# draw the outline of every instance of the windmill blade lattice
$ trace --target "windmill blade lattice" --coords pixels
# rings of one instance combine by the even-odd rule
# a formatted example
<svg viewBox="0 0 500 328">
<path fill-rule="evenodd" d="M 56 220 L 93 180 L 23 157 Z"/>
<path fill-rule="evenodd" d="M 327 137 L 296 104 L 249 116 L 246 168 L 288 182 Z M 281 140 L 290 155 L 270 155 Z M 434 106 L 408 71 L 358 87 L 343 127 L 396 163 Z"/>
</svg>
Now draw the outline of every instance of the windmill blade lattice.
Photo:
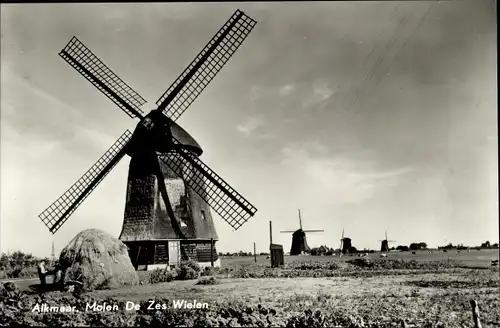
<svg viewBox="0 0 500 328">
<path fill-rule="evenodd" d="M 148 101 L 143 98 L 114 73 L 89 49 L 79 40 L 74 36 L 65 47 L 61 51 L 59 55 L 74 68 L 92 84 L 110 99 L 128 115 L 132 118 L 137 117 L 142 118 L 143 111 L 139 108 Z"/>
<path fill-rule="evenodd" d="M 111 170 L 121 159 L 125 154 L 125 147 L 132 137 L 132 133 L 127 129 L 122 135 L 88 171 L 61 196 L 44 211 L 38 216 L 53 234 L 64 224 L 71 215 Z"/>
<path fill-rule="evenodd" d="M 178 152 L 159 155 L 159 158 L 180 177 L 182 177 L 188 186 L 201 196 L 214 211 L 219 215 L 232 227 L 236 230 L 249 220 L 256 213 L 257 209 L 198 158 L 187 151 L 179 150 Z"/>
<path fill-rule="evenodd" d="M 156 103 L 161 111 L 173 121 L 176 121 L 181 114 L 186 110 L 205 88 L 222 68 L 239 47 L 251 31 L 257 22 L 238 9 L 209 42 L 191 63 L 176 80 L 158 100 Z"/>
</svg>

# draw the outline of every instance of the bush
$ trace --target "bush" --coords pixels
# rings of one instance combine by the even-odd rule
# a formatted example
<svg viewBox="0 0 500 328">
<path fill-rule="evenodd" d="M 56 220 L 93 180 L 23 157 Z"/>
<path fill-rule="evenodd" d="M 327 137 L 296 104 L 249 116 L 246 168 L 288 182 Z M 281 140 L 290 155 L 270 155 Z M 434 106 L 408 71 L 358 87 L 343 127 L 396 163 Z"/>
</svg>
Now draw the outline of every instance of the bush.
<svg viewBox="0 0 500 328">
<path fill-rule="evenodd" d="M 211 277 L 204 277 L 200 278 L 196 284 L 199 285 L 213 285 L 220 284 L 214 276 L 209 276 Z"/>
<path fill-rule="evenodd" d="M 221 271 L 217 268 L 213 267 L 214 268 L 206 266 L 201 272 L 200 275 L 203 276 L 212 276 Z"/>
<path fill-rule="evenodd" d="M 187 260 L 189 261 L 182 261 L 176 271 L 177 275 L 176 276 L 176 280 L 189 280 L 198 279 L 200 275 L 201 269 L 198 264 L 195 261 L 191 260 Z"/>
<path fill-rule="evenodd" d="M 174 276 L 172 272 L 165 269 L 163 269 L 157 268 L 150 273 L 148 277 L 148 283 L 154 284 L 159 283 L 169 282 L 173 280 L 174 280 Z"/>
<path fill-rule="evenodd" d="M 363 258 L 356 258 L 358 259 L 350 260 L 346 261 L 346 263 L 351 264 L 355 266 L 365 268 L 374 266 L 374 263 L 371 261 L 367 259 Z"/>
</svg>

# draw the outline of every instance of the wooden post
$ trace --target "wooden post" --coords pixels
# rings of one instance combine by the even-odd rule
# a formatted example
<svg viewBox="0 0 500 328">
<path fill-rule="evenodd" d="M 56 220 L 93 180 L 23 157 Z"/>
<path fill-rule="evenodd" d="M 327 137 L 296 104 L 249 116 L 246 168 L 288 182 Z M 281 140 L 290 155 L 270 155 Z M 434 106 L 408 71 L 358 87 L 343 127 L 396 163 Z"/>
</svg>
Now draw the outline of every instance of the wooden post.
<svg viewBox="0 0 500 328">
<path fill-rule="evenodd" d="M 254 249 L 254 262 L 257 263 L 256 250 L 256 243 L 255 242 L 253 243 Z"/>
<path fill-rule="evenodd" d="M 271 250 L 272 242 L 272 221 L 269 221 L 269 234 L 270 238 L 269 253 L 270 256 L 269 256 L 271 264 L 271 267 L 273 267 L 272 248 Z"/>
<path fill-rule="evenodd" d="M 269 225 L 270 237 L 270 244 L 272 244 L 272 221 L 269 221 Z"/>
<path fill-rule="evenodd" d="M 214 247 L 213 238 L 211 238 L 211 244 L 210 248 L 211 254 L 210 253 L 211 262 L 211 266 L 213 269 L 214 265 L 214 255 L 213 257 Z"/>
<path fill-rule="evenodd" d="M 479 314 L 479 310 L 477 302 L 475 300 L 471 300 L 470 302 L 472 309 L 473 318 L 474 324 L 474 328 L 482 328 L 482 326 L 480 322 Z"/>
</svg>

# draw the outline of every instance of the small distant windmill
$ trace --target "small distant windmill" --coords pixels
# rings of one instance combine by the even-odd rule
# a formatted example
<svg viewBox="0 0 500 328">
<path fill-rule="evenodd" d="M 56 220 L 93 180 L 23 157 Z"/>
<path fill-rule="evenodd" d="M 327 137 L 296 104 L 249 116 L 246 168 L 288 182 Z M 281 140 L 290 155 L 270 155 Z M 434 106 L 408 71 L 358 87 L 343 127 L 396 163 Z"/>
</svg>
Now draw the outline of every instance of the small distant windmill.
<svg viewBox="0 0 500 328">
<path fill-rule="evenodd" d="M 282 233 L 292 233 L 292 243 L 291 248 L 290 255 L 298 255 L 310 252 L 310 248 L 307 243 L 306 236 L 305 232 L 324 232 L 324 230 L 303 230 L 302 228 L 301 213 L 299 208 L 298 212 L 299 216 L 299 230 L 291 230 L 279 231 Z"/>
<path fill-rule="evenodd" d="M 381 252 L 389 252 L 390 248 L 389 247 L 389 242 L 396 242 L 393 240 L 388 240 L 387 236 L 387 232 L 385 232 L 385 239 L 383 240 L 381 240 Z"/>
<path fill-rule="evenodd" d="M 342 254 L 349 253 L 352 247 L 351 239 L 347 237 L 344 237 L 344 230 L 343 228 L 341 238 L 340 240 L 341 242 L 339 250 L 340 250 L 340 257 Z"/>
</svg>

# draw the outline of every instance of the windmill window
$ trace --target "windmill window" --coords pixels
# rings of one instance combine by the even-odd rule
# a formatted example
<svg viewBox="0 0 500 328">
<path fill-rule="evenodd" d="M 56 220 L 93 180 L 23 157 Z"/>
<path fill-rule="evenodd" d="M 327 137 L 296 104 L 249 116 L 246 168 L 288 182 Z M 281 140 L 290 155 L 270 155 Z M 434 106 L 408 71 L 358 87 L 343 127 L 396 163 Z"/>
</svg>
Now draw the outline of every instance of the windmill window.
<svg viewBox="0 0 500 328">
<path fill-rule="evenodd" d="M 205 211 L 203 210 L 201 210 L 201 218 L 202 220 L 206 220 Z"/>
</svg>

